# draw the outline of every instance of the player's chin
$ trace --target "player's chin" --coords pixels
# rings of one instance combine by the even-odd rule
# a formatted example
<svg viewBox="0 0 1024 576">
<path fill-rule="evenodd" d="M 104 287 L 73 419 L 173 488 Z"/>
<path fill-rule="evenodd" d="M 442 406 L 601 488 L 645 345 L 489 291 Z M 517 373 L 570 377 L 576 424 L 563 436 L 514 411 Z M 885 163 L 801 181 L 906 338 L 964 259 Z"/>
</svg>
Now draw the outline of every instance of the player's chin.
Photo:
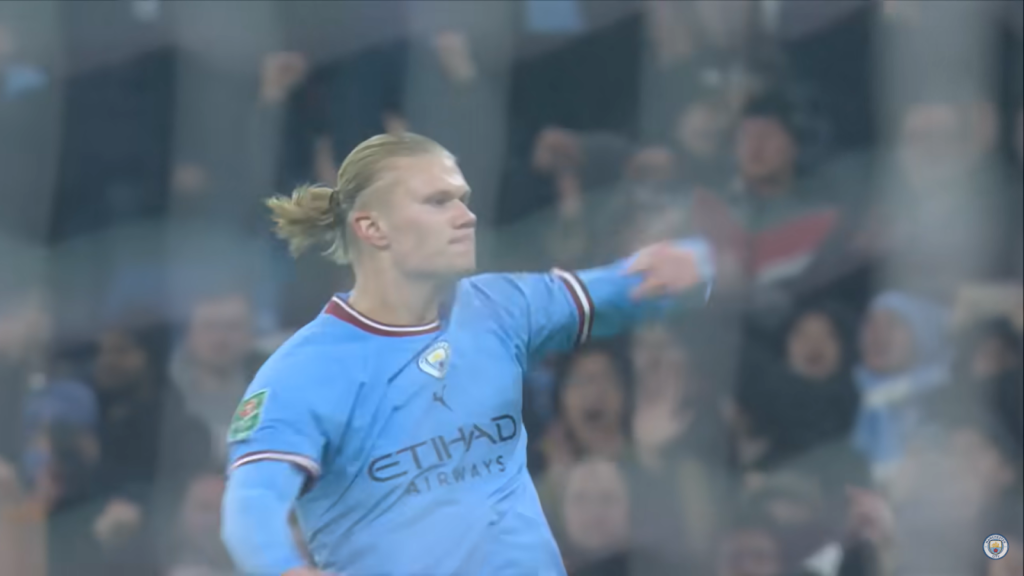
<svg viewBox="0 0 1024 576">
<path fill-rule="evenodd" d="M 477 268 L 475 256 L 474 257 L 462 260 L 456 263 L 452 268 L 451 274 L 454 276 L 466 276 L 475 272 Z"/>
<path fill-rule="evenodd" d="M 434 270 L 438 276 L 450 278 L 460 278 L 470 275 L 476 271 L 476 261 L 475 256 L 461 256 L 446 258 L 444 262 Z"/>
</svg>

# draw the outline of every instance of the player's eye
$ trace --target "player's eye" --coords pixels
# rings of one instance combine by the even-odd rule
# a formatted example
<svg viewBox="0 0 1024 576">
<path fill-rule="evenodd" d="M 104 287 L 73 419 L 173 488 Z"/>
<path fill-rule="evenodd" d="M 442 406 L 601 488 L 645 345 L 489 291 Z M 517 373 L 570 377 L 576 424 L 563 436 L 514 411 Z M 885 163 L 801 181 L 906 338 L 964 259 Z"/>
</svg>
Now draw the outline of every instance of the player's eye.
<svg viewBox="0 0 1024 576">
<path fill-rule="evenodd" d="M 426 204 L 434 206 L 442 206 L 448 203 L 453 199 L 453 195 L 449 193 L 445 192 L 437 192 L 430 195 L 426 198 Z"/>
</svg>

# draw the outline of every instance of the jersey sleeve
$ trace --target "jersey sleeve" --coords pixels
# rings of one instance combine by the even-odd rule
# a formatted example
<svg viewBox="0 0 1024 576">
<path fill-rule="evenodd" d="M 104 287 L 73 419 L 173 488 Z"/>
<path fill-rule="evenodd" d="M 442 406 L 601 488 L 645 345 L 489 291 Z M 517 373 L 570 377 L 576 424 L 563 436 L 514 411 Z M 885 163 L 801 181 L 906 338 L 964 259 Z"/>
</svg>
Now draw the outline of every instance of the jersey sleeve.
<svg viewBox="0 0 1024 576">
<path fill-rule="evenodd" d="M 703 306 L 710 296 L 714 275 L 713 259 L 708 243 L 701 239 L 678 240 L 679 245 L 695 251 L 704 281 L 684 295 L 635 301 L 629 294 L 643 281 L 641 275 L 625 273 L 635 256 L 620 260 L 605 266 L 574 272 L 558 269 L 545 273 L 496 274 L 487 279 L 486 290 L 505 308 L 504 322 L 510 331 L 525 338 L 524 347 L 529 355 L 567 350 L 584 343 L 591 338 L 612 336 L 643 320 L 656 318 L 680 307 Z"/>
<path fill-rule="evenodd" d="M 318 382 L 316 367 L 302 366 L 300 362 L 288 361 L 273 363 L 273 357 L 256 378 L 240 403 L 232 419 L 227 438 L 229 472 L 247 464 L 270 460 L 287 462 L 303 470 L 312 482 L 320 477 L 322 457 L 326 449 L 328 436 L 316 409 L 315 387 Z"/>
</svg>

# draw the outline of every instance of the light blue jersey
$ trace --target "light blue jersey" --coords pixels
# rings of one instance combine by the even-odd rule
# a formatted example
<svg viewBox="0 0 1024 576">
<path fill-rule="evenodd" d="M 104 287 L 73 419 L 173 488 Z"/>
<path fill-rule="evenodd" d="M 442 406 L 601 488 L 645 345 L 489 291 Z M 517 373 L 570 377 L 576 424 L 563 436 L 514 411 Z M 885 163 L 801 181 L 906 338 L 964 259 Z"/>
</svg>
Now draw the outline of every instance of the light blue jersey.
<svg viewBox="0 0 1024 576">
<path fill-rule="evenodd" d="M 477 276 L 460 281 L 441 322 L 417 327 L 386 326 L 363 316 L 346 303 L 346 294 L 336 295 L 318 318 L 298 332 L 270 358 L 253 382 L 232 425 L 230 449 L 232 468 L 267 460 L 287 461 L 305 470 L 310 481 L 294 507 L 317 568 L 352 576 L 374 575 L 517 576 L 565 575 L 559 551 L 546 521 L 526 466 L 527 438 L 522 425 L 522 379 L 532 356 L 567 350 L 593 336 L 612 335 L 647 313 L 659 313 L 663 302 L 639 307 L 628 296 L 640 279 L 624 275 L 625 262 L 576 274 L 557 270 L 547 274 L 498 274 Z M 706 285 L 694 290 L 693 300 L 703 304 L 710 290 L 711 267 L 705 244 L 690 240 L 703 256 Z"/>
</svg>

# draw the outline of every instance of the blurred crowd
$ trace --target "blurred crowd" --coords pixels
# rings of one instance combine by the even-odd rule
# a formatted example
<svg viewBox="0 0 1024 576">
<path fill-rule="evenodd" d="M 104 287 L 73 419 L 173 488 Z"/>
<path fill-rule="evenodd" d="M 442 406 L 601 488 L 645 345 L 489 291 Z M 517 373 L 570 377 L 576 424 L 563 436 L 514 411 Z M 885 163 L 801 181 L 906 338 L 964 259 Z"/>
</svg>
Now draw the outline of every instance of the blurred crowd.
<svg viewBox="0 0 1024 576">
<path fill-rule="evenodd" d="M 524 382 L 524 418 L 534 479 L 571 576 L 1004 576 L 1024 574 L 1024 291 L 1024 147 L 1022 2 L 800 1 L 787 0 L 414 2 L 184 2 L 110 1 L 0 3 L 0 576 L 220 576 L 234 573 L 218 537 L 226 431 L 241 395 L 263 360 L 350 281 L 347 271 L 314 256 L 292 262 L 271 236 L 260 199 L 303 182 L 329 181 L 349 149 L 373 133 L 412 130 L 436 139 L 456 154 L 473 188 L 485 268 L 506 270 L 596 266 L 657 240 L 701 233 L 715 244 L 719 275 L 710 307 L 648 325 L 536 365 Z M 996 562 L 984 557 L 983 542 L 993 532 L 1007 537 L 1009 554 Z"/>
</svg>

